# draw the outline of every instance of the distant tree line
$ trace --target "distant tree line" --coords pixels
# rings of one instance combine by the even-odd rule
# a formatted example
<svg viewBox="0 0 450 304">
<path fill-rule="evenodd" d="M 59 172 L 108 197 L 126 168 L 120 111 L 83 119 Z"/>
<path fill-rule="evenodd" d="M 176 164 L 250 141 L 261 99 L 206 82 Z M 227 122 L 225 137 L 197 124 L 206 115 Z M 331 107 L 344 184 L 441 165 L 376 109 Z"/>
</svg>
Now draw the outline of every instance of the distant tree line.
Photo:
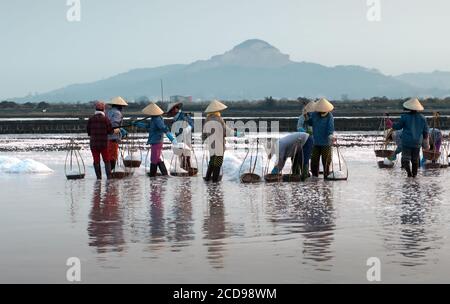
<svg viewBox="0 0 450 304">
<path fill-rule="evenodd" d="M 0 113 L 21 113 L 25 114 L 35 112 L 58 113 L 62 114 L 66 113 L 70 116 L 86 115 L 92 112 L 95 101 L 72 103 L 49 103 L 44 101 L 37 103 L 18 103 L 11 101 L 0 101 Z M 294 100 L 290 99 L 276 99 L 270 96 L 260 100 L 223 101 L 229 106 L 230 111 L 242 113 L 248 112 L 253 114 L 259 112 L 283 112 L 288 113 L 293 112 L 298 113 L 304 105 L 313 100 L 302 96 Z M 386 97 L 374 97 L 369 99 L 350 101 L 332 101 L 336 106 L 336 112 L 359 112 L 372 111 L 376 112 L 385 111 L 401 111 L 403 102 L 408 99 L 390 99 Z M 427 110 L 445 110 L 450 111 L 450 97 L 442 99 L 436 98 L 421 99 Z M 184 110 L 192 112 L 202 112 L 207 106 L 210 101 L 192 101 L 184 104 Z M 130 103 L 127 112 L 137 115 L 150 101 L 146 98 L 141 98 L 138 102 Z M 162 109 L 166 111 L 169 102 L 156 102 Z"/>
</svg>

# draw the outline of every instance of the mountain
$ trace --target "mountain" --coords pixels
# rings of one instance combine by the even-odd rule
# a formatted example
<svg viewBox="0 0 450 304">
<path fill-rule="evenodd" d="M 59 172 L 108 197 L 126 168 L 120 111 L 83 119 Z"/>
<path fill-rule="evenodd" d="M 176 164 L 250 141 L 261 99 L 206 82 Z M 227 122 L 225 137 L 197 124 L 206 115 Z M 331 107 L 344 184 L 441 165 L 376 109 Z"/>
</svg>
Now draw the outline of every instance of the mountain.
<svg viewBox="0 0 450 304">
<path fill-rule="evenodd" d="M 436 71 L 430 73 L 409 73 L 396 76 L 396 80 L 397 79 L 414 86 L 425 89 L 437 89 L 435 88 L 441 89 L 450 90 L 450 72 Z"/>
<path fill-rule="evenodd" d="M 98 99 L 106 100 L 117 95 L 124 96 L 130 100 L 144 96 L 155 99 L 160 97 L 160 79 L 164 79 L 165 95 L 187 95 L 206 100 L 216 98 L 227 100 L 260 99 L 266 96 L 296 98 L 300 96 L 311 97 L 325 96 L 334 99 L 339 99 L 343 96 L 354 99 L 368 98 L 376 96 L 401 97 L 440 94 L 446 94 L 445 91 L 425 88 L 409 83 L 401 78 L 396 78 L 382 74 L 379 71 L 358 66 L 341 66 L 329 67 L 313 63 L 292 61 L 290 57 L 265 41 L 254 39 L 243 42 L 224 54 L 214 56 L 207 60 L 201 60 L 188 64 L 171 65 L 154 68 L 137 69 L 102 80 L 90 83 L 72 85 L 40 95 L 13 99 L 20 102 L 30 101 L 67 102 L 88 101 Z"/>
</svg>

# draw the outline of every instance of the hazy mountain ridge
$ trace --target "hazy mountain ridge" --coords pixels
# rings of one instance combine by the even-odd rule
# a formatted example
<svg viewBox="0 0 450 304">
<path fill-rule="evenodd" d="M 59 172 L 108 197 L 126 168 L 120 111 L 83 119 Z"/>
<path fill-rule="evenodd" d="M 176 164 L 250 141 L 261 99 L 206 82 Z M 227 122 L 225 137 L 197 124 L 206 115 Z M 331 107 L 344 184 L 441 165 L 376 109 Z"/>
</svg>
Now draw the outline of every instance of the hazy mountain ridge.
<svg viewBox="0 0 450 304">
<path fill-rule="evenodd" d="M 209 60 L 201 60 L 188 64 L 177 64 L 151 68 L 134 69 L 96 82 L 72 85 L 40 95 L 13 99 L 20 102 L 30 101 L 67 102 L 88 101 L 98 99 L 107 99 L 119 95 L 132 100 L 146 95 L 152 99 L 160 98 L 160 79 L 164 80 L 165 95 L 189 95 L 197 99 L 209 99 L 216 98 L 228 100 L 259 99 L 269 96 L 281 98 L 314 97 L 326 96 L 333 99 L 349 98 L 354 99 L 369 98 L 375 96 L 385 96 L 393 98 L 424 95 L 441 96 L 449 95 L 450 85 L 446 88 L 425 87 L 414 84 L 413 77 L 407 74 L 394 77 L 385 75 L 377 70 L 354 65 L 329 67 L 315 63 L 291 61 L 288 55 L 262 40 L 253 39 L 243 42 L 224 54 L 212 56 Z"/>
</svg>

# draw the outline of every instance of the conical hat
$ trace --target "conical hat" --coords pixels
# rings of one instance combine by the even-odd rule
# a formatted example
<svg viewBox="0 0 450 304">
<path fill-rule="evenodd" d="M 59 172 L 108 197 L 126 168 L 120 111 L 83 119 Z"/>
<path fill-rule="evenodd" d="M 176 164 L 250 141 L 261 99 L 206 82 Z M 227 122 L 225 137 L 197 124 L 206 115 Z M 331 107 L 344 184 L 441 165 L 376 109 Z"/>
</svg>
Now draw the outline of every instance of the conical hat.
<svg viewBox="0 0 450 304">
<path fill-rule="evenodd" d="M 315 104 L 314 109 L 315 112 L 323 113 L 327 113 L 333 111 L 334 107 L 327 99 L 323 98 L 322 98 Z"/>
<path fill-rule="evenodd" d="M 403 104 L 403 107 L 406 109 L 414 111 L 424 111 L 424 107 L 423 106 L 417 98 L 412 98 Z"/>
<path fill-rule="evenodd" d="M 219 112 L 224 110 L 228 108 L 228 107 L 219 101 L 217 100 L 215 100 L 211 102 L 207 108 L 206 107 L 205 113 L 210 113 Z"/>
<path fill-rule="evenodd" d="M 128 104 L 123 98 L 119 96 L 120 97 L 116 97 L 111 100 L 108 104 L 110 105 L 127 106 L 128 106 Z"/>
<path fill-rule="evenodd" d="M 309 113 L 314 112 L 315 110 L 316 103 L 314 101 L 310 101 L 306 106 L 305 104 L 304 111 L 304 112 Z"/>
<path fill-rule="evenodd" d="M 174 103 L 170 103 L 168 106 L 167 110 L 166 114 L 167 113 L 171 112 L 172 109 L 177 106 L 181 106 L 184 104 L 181 102 L 178 102 Z"/>
<path fill-rule="evenodd" d="M 163 114 L 164 114 L 163 110 L 157 105 L 156 104 L 152 102 L 146 107 L 142 110 L 142 113 L 149 116 L 159 116 Z"/>
</svg>

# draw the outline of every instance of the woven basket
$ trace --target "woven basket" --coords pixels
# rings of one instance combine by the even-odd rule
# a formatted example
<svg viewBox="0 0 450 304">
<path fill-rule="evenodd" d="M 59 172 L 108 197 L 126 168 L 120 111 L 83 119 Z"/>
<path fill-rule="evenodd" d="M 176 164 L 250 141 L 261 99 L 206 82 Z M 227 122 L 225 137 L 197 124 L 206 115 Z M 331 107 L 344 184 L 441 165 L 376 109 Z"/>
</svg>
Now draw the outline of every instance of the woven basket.
<svg viewBox="0 0 450 304">
<path fill-rule="evenodd" d="M 395 152 L 396 151 L 390 150 L 375 150 L 375 153 L 376 157 L 383 158 L 388 158 L 394 156 Z"/>
<path fill-rule="evenodd" d="M 171 172 L 170 175 L 176 177 L 192 177 L 197 175 L 198 173 L 198 169 L 196 168 L 190 168 L 188 172 Z"/>
<path fill-rule="evenodd" d="M 76 174 L 72 175 L 68 175 L 66 176 L 68 180 L 76 180 L 83 179 L 85 178 L 85 174 Z"/>
<path fill-rule="evenodd" d="M 246 173 L 242 175 L 241 175 L 240 179 L 242 183 L 256 183 L 261 181 L 261 177 L 259 175 L 251 173 Z"/>
<path fill-rule="evenodd" d="M 283 177 L 282 176 L 281 174 L 269 174 L 265 176 L 264 177 L 265 181 L 268 183 L 281 182 Z"/>
<path fill-rule="evenodd" d="M 123 161 L 124 167 L 131 168 L 138 168 L 140 167 L 142 162 L 139 160 L 125 160 Z"/>
<path fill-rule="evenodd" d="M 379 161 L 378 163 L 378 167 L 381 169 L 390 169 L 394 168 L 395 164 L 395 163 L 390 164 L 392 165 L 387 165 L 383 162 L 385 161 Z"/>
<path fill-rule="evenodd" d="M 424 149 L 423 154 L 423 155 L 426 160 L 435 161 L 439 160 L 441 153 L 437 151 L 425 151 Z"/>
</svg>

